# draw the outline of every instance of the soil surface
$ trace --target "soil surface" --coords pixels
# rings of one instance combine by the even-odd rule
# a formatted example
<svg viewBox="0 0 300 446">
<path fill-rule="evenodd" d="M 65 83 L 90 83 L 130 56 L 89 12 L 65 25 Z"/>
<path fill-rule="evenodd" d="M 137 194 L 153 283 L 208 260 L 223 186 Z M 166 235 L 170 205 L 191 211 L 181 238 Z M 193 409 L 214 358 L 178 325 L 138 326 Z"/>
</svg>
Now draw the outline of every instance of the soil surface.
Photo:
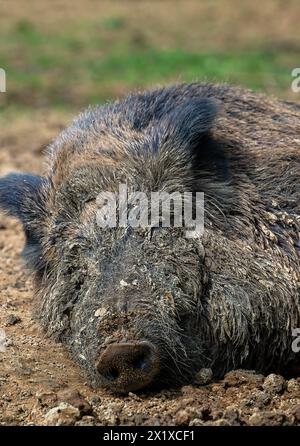
<svg viewBox="0 0 300 446">
<path fill-rule="evenodd" d="M 158 393 L 133 394 L 123 397 L 115 396 L 104 390 L 93 390 L 87 384 L 82 372 L 70 358 L 64 347 L 45 337 L 32 315 L 33 305 L 33 291 L 31 281 L 23 271 L 20 257 L 23 241 L 21 226 L 16 222 L 1 215 L 0 222 L 0 425 L 157 425 L 295 425 L 300 424 L 300 377 L 287 380 L 278 375 L 264 376 L 245 371 L 229 372 L 222 381 L 211 383 L 209 379 L 209 371 L 202 370 L 199 377 L 200 383 L 173 389 L 164 390 Z M 0 162 L 0 176 L 11 171 L 42 172 L 44 159 L 43 151 L 52 138 L 62 129 L 70 117 L 58 114 L 39 113 L 28 117 L 18 117 L 1 123 Z"/>
</svg>

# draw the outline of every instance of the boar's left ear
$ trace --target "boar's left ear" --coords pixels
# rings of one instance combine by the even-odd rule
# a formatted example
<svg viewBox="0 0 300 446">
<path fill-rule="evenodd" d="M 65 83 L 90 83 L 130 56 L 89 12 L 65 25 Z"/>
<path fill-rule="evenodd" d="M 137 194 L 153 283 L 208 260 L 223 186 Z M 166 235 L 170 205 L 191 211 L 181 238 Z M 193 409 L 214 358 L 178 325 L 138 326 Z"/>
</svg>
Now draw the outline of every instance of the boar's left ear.
<svg viewBox="0 0 300 446">
<path fill-rule="evenodd" d="M 34 220 L 40 216 L 42 201 L 43 187 L 42 187 L 46 180 L 41 177 L 27 174 L 10 174 L 0 179 L 0 208 L 10 215 L 19 219 L 23 224 L 25 229 Z"/>
</svg>

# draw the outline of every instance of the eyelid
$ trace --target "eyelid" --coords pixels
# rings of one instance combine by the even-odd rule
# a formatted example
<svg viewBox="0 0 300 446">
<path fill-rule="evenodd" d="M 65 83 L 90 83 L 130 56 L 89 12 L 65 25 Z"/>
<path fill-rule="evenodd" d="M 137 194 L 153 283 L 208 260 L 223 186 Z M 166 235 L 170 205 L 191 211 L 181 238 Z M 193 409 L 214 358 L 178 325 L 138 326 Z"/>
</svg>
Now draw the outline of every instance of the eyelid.
<svg viewBox="0 0 300 446">
<path fill-rule="evenodd" d="M 88 203 L 96 202 L 96 197 L 89 197 L 91 198 L 87 198 L 83 203 L 83 205 L 90 204 Z"/>
<path fill-rule="evenodd" d="M 97 197 L 91 197 L 89 198 L 88 198 L 84 201 L 83 201 L 81 205 L 81 209 L 80 211 L 81 215 L 85 215 L 85 214 L 95 210 L 96 198 Z"/>
</svg>

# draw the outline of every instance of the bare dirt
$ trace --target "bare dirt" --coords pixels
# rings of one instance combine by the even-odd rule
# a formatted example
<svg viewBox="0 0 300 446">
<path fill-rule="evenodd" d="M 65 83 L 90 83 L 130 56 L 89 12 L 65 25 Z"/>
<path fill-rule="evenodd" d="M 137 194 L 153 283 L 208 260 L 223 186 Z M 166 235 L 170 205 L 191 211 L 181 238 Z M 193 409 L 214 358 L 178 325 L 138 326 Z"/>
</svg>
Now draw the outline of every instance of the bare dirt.
<svg viewBox="0 0 300 446">
<path fill-rule="evenodd" d="M 88 386 L 82 373 L 62 346 L 46 338 L 32 315 L 33 305 L 33 291 L 31 281 L 23 271 L 20 256 L 23 240 L 20 224 L 0 215 L 0 329 L 4 330 L 6 337 L 6 352 L 0 344 L 0 425 L 141 425 L 300 425 L 300 377 L 287 380 L 275 374 L 265 377 L 244 371 L 231 372 L 221 381 L 203 385 L 195 384 L 176 389 L 164 390 L 158 393 L 133 394 L 123 397 L 115 396 L 103 390 L 93 390 Z M 58 113 L 53 115 L 43 111 L 30 116 L 9 118 L 1 121 L 0 161 L 0 176 L 10 171 L 42 172 L 44 159 L 43 152 L 48 143 L 66 123 L 69 117 Z"/>
</svg>

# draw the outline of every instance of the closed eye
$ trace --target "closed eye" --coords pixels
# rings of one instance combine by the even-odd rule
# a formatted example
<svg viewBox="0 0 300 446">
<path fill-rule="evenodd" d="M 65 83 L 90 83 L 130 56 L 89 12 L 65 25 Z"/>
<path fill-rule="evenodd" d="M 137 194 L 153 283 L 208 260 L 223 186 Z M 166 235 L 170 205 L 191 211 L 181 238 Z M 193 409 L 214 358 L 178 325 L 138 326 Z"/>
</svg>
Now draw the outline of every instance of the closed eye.
<svg viewBox="0 0 300 446">
<path fill-rule="evenodd" d="M 91 198 L 87 198 L 84 202 L 83 204 L 85 205 L 96 202 L 96 197 L 89 197 Z"/>
</svg>

